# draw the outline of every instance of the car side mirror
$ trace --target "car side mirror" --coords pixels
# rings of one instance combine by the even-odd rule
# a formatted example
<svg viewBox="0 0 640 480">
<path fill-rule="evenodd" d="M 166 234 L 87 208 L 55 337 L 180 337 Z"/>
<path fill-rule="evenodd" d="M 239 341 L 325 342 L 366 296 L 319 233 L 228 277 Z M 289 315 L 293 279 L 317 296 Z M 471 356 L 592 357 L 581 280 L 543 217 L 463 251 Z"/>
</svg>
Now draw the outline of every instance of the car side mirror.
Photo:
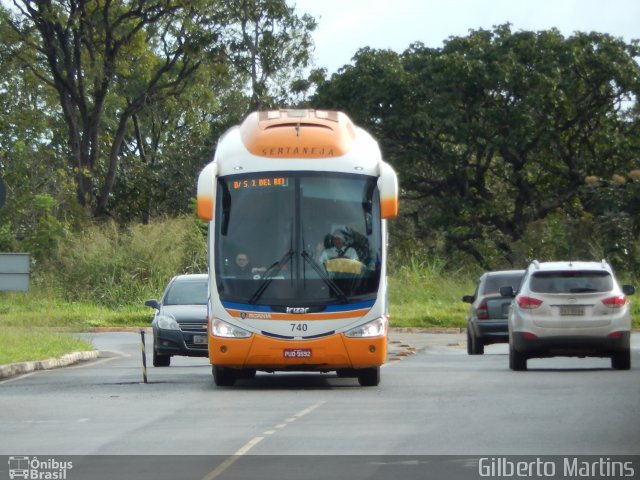
<svg viewBox="0 0 640 480">
<path fill-rule="evenodd" d="M 623 285 L 622 288 L 623 293 L 628 296 L 633 295 L 636 291 L 636 290 L 635 286 L 631 285 Z"/>
<path fill-rule="evenodd" d="M 152 300 L 146 300 L 144 304 L 144 305 L 155 309 L 160 310 L 160 305 L 158 301 L 154 299 L 150 299 Z"/>
<path fill-rule="evenodd" d="M 513 287 L 511 286 L 504 286 L 499 289 L 501 297 L 515 297 L 515 293 Z"/>
<path fill-rule="evenodd" d="M 472 304 L 475 300 L 474 296 L 472 295 L 466 295 L 462 297 L 462 301 L 466 303 Z"/>
</svg>

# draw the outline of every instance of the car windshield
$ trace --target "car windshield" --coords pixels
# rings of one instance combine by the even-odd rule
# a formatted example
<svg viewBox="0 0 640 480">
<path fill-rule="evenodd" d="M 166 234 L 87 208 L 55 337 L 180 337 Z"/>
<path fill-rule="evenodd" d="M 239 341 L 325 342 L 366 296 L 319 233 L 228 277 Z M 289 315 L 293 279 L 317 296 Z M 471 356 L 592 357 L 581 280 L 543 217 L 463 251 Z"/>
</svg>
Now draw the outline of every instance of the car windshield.
<svg viewBox="0 0 640 480">
<path fill-rule="evenodd" d="M 201 281 L 181 281 L 177 280 L 173 282 L 165 296 L 164 305 L 206 305 L 207 303 L 208 292 L 206 279 Z"/>
<path fill-rule="evenodd" d="M 533 292 L 544 293 L 558 293 L 562 294 L 575 293 L 583 293 L 606 292 L 610 291 L 613 287 L 613 280 L 610 274 L 605 271 L 552 271 L 550 272 L 537 272 L 533 274 L 530 283 L 530 288 Z"/>
</svg>

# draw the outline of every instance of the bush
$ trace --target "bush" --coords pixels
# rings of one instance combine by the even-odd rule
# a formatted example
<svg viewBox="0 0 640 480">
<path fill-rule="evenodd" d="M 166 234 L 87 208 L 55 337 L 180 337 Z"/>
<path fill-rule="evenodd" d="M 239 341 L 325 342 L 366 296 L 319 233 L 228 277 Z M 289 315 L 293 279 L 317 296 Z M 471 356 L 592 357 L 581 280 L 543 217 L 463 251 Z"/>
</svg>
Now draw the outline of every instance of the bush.
<svg viewBox="0 0 640 480">
<path fill-rule="evenodd" d="M 55 254 L 40 271 L 36 278 L 37 288 L 52 289 L 62 298 L 68 301 L 82 301 L 112 307 L 141 303 L 145 298 L 158 297 L 169 279 L 176 274 L 206 272 L 206 240 L 192 216 L 166 219 L 145 225 L 137 224 L 125 229 L 119 228 L 113 223 L 90 226 L 78 234 L 71 236 L 61 243 Z"/>
<path fill-rule="evenodd" d="M 466 327 L 465 317 L 468 306 L 461 301 L 462 295 L 472 293 L 474 289 L 474 274 L 460 270 L 450 270 L 444 260 L 438 257 L 426 258 L 424 254 L 417 253 L 405 254 L 398 252 L 391 256 L 389 263 L 389 294 L 391 325 L 395 327 Z"/>
</svg>

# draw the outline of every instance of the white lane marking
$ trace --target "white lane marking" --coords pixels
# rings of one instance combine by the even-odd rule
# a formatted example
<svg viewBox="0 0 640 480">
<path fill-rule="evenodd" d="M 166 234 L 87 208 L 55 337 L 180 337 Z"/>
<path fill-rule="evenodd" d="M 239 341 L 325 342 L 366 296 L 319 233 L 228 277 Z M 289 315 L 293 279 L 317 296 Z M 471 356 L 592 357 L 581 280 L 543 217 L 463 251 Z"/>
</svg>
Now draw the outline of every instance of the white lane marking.
<svg viewBox="0 0 640 480">
<path fill-rule="evenodd" d="M 299 418 L 311 412 L 325 403 L 326 403 L 326 400 L 321 400 L 315 404 L 293 415 L 293 417 Z"/>
<path fill-rule="evenodd" d="M 133 356 L 124 352 L 118 351 L 105 351 L 105 353 L 116 354 L 116 356 L 110 357 L 99 358 L 95 360 L 88 361 L 85 363 L 70 366 L 64 368 L 71 369 L 78 369 L 87 368 L 118 359 L 125 358 L 129 358 Z"/>
<path fill-rule="evenodd" d="M 265 438 L 264 436 L 256 436 L 251 439 L 237 451 L 229 457 L 217 467 L 204 477 L 202 480 L 213 480 L 219 476 L 242 457 L 242 456 L 247 454 L 252 448 Z M 263 435 L 270 435 L 275 433 L 276 429 L 281 429 L 298 419 L 308 414 L 322 405 L 327 402 L 326 400 L 322 400 L 284 420 L 288 423 L 281 423 L 264 432 Z"/>
<path fill-rule="evenodd" d="M 261 436 L 253 438 L 231 456 L 229 457 L 216 468 L 203 478 L 202 480 L 213 480 L 219 476 L 249 451 L 257 444 L 265 438 Z"/>
<path fill-rule="evenodd" d="M 39 371 L 34 371 L 29 373 L 23 374 L 0 381 L 0 385 L 13 382 L 22 379 L 27 378 L 33 375 L 38 372 L 40 372 L 43 370 L 37 370 Z"/>
</svg>

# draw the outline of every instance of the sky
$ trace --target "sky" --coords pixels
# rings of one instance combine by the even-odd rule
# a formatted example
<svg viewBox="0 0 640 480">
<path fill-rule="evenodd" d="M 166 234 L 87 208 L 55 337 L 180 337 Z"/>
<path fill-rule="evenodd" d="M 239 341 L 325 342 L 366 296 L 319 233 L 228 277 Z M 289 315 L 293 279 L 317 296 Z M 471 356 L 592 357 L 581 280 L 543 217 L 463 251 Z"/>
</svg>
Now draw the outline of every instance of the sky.
<svg viewBox="0 0 640 480">
<path fill-rule="evenodd" d="M 314 59 L 316 67 L 326 68 L 329 74 L 334 73 L 342 66 L 349 64 L 356 51 L 361 48 L 388 49 L 401 53 L 413 42 L 419 41 L 432 48 L 440 48 L 449 37 L 467 36 L 471 30 L 484 29 L 491 30 L 494 26 L 509 23 L 513 31 L 538 31 L 556 28 L 567 38 L 577 31 L 607 33 L 629 42 L 633 39 L 640 39 L 640 1 L 636 0 L 288 0 L 289 5 L 295 5 L 297 15 L 308 13 L 318 20 L 318 26 L 314 34 L 315 50 Z"/>
</svg>

